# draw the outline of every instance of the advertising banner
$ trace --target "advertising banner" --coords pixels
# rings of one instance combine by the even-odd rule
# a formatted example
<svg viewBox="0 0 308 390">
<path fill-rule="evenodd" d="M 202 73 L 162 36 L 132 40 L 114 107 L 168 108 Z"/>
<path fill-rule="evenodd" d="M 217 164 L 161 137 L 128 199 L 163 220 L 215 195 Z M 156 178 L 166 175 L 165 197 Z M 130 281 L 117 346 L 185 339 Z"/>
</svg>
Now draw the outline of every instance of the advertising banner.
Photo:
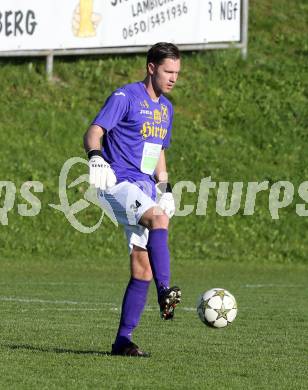
<svg viewBox="0 0 308 390">
<path fill-rule="evenodd" d="M 234 1 L 214 0 L 119 0 L 0 0 L 0 51 L 35 50 L 114 47 L 137 46 L 151 45 L 156 42 L 163 41 L 173 42 L 177 44 L 199 44 L 219 42 L 240 42 L 241 0 Z"/>
</svg>

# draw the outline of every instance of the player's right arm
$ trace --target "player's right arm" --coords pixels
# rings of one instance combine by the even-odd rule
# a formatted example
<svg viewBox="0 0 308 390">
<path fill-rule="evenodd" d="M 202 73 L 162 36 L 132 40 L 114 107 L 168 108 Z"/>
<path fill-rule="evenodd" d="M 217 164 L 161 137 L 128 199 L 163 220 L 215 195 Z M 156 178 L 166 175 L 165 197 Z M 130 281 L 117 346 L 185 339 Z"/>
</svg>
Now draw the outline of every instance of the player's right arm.
<svg viewBox="0 0 308 390">
<path fill-rule="evenodd" d="M 84 136 L 84 146 L 86 153 L 87 153 L 92 150 L 101 150 L 102 139 L 104 132 L 103 128 L 97 125 L 91 125 L 86 132 Z"/>
<path fill-rule="evenodd" d="M 96 124 L 90 126 L 84 136 L 84 147 L 89 159 L 89 180 L 90 184 L 93 184 L 96 188 L 100 188 L 101 190 L 105 190 L 115 185 L 116 183 L 116 177 L 113 171 L 108 163 L 103 159 L 101 151 L 102 137 L 104 133 L 104 129 Z"/>
<path fill-rule="evenodd" d="M 84 146 L 89 158 L 90 176 L 90 184 L 94 184 L 95 187 L 104 190 L 113 186 L 116 182 L 116 176 L 108 163 L 103 159 L 101 151 L 102 138 L 105 133 L 108 137 L 108 132 L 114 128 L 118 123 L 125 116 L 129 109 L 129 100 L 125 93 L 124 89 L 118 89 L 108 98 L 98 114 L 87 131 L 84 137 Z"/>
</svg>

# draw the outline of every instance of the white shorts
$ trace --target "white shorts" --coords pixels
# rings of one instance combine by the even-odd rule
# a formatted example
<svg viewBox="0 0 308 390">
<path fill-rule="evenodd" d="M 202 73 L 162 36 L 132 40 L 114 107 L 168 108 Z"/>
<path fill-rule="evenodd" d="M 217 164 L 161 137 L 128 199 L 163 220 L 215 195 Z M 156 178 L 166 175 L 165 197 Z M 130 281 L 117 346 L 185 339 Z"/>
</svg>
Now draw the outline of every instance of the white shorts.
<svg viewBox="0 0 308 390">
<path fill-rule="evenodd" d="M 98 191 L 98 198 L 102 208 L 105 210 L 109 217 L 120 224 L 124 225 L 124 227 L 128 243 L 129 250 L 130 254 L 134 245 L 146 249 L 148 238 L 148 229 L 140 225 L 139 221 L 143 214 L 149 209 L 157 205 L 151 198 L 147 195 L 135 184 L 128 182 L 122 182 L 105 191 Z"/>
</svg>

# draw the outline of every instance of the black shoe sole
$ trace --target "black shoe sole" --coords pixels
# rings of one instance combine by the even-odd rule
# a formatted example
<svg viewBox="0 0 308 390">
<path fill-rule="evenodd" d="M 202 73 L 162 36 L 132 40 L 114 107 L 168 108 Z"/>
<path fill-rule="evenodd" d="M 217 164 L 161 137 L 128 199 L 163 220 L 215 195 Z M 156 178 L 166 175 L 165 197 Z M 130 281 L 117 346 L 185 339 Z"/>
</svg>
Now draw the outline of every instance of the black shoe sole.
<svg viewBox="0 0 308 390">
<path fill-rule="evenodd" d="M 145 352 L 140 350 L 138 346 L 135 344 L 131 342 L 131 343 L 119 350 L 115 350 L 114 347 L 114 345 L 112 345 L 112 349 L 111 354 L 113 356 L 134 357 L 140 358 L 141 357 L 146 358 L 150 357 L 150 353 Z"/>
</svg>

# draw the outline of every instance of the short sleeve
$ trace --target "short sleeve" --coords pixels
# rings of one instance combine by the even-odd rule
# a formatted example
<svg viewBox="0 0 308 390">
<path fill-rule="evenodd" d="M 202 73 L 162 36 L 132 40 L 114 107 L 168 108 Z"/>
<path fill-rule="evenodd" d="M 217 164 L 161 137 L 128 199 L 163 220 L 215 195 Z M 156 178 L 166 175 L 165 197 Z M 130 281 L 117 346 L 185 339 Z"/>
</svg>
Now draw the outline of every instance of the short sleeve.
<svg viewBox="0 0 308 390">
<path fill-rule="evenodd" d="M 129 100 L 127 94 L 124 90 L 120 89 L 109 96 L 104 105 L 98 114 L 93 121 L 91 125 L 98 125 L 106 130 L 107 132 L 115 127 L 125 116 L 129 110 Z"/>
<path fill-rule="evenodd" d="M 167 131 L 167 135 L 163 142 L 163 149 L 167 149 L 170 145 L 172 129 L 173 121 L 173 110 L 171 107 L 170 112 L 170 117 L 168 126 Z"/>
</svg>

